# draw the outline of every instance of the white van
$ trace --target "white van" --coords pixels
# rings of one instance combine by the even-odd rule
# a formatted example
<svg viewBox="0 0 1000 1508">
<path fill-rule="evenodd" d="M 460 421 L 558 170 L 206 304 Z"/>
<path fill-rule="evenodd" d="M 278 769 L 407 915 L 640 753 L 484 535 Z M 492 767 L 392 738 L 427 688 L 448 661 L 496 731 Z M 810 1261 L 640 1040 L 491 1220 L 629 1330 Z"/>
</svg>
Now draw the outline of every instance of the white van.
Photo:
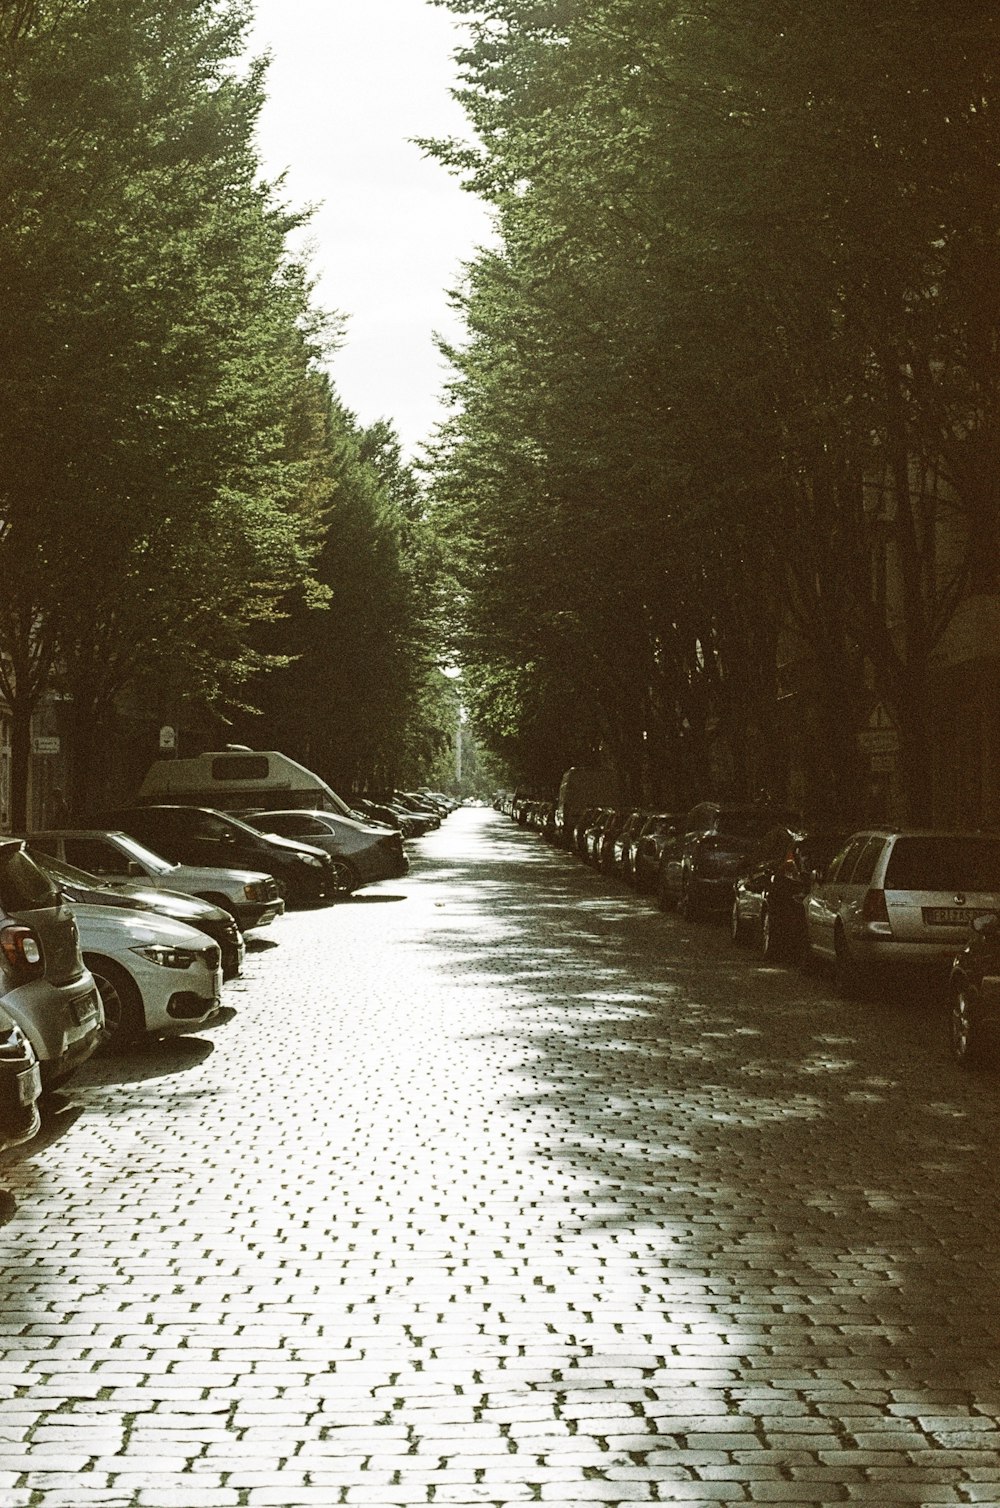
<svg viewBox="0 0 1000 1508">
<path fill-rule="evenodd" d="M 140 803 L 178 803 L 233 811 L 252 807 L 270 809 L 297 808 L 350 813 L 345 803 L 320 777 L 280 752 L 233 749 L 207 752 L 191 758 L 159 759 L 149 769 L 138 792 Z"/>
</svg>

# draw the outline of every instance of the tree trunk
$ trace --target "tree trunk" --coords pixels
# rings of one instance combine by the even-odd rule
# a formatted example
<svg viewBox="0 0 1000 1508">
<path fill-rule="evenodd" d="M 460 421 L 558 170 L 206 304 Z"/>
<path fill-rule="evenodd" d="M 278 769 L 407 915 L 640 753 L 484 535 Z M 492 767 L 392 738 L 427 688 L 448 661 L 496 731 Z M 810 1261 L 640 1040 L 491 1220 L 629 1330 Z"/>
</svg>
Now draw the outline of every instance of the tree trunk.
<svg viewBox="0 0 1000 1508">
<path fill-rule="evenodd" d="M 11 705 L 11 815 L 12 829 L 16 832 L 25 832 L 28 826 L 28 797 L 31 750 L 31 723 L 34 703 L 32 698 L 15 697 Z"/>
</svg>

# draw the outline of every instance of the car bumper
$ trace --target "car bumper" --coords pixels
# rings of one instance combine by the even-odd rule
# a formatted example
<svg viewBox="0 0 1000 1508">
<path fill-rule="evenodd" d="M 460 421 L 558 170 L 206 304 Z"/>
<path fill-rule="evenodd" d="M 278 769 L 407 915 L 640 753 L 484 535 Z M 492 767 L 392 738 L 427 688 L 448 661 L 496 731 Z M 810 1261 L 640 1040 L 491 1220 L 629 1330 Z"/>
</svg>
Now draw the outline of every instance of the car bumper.
<svg viewBox="0 0 1000 1508">
<path fill-rule="evenodd" d="M 284 901 L 279 897 L 263 902 L 253 902 L 249 901 L 235 902 L 232 909 L 241 931 L 244 932 L 268 925 L 275 919 L 283 915 L 285 908 Z"/>
<path fill-rule="evenodd" d="M 219 1010 L 223 978 L 221 966 L 211 971 L 199 965 L 186 969 L 172 969 L 151 965 L 141 971 L 134 970 L 134 978 L 142 996 L 147 1033 L 158 1036 L 174 1036 L 197 1030 L 208 1022 Z"/>
</svg>

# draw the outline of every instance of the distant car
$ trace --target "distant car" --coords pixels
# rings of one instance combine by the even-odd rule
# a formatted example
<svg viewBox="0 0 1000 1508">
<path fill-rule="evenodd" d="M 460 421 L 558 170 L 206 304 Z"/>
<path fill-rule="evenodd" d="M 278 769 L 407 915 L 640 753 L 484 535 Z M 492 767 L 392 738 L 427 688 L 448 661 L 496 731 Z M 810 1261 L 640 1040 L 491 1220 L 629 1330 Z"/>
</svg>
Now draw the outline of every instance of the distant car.
<svg viewBox="0 0 1000 1508">
<path fill-rule="evenodd" d="M 736 878 L 731 916 L 731 934 L 737 944 L 753 944 L 765 959 L 802 958 L 806 944 L 805 900 L 816 872 L 823 872 L 846 838 L 844 832 L 801 831 L 779 824 L 771 828 L 748 858 L 746 872 Z"/>
<path fill-rule="evenodd" d="M 266 925 L 284 913 L 284 904 L 272 875 L 263 871 L 238 869 L 222 865 L 192 865 L 175 863 L 124 832 L 102 827 L 36 831 L 27 837 L 32 849 L 92 874 L 101 884 L 128 894 L 133 882 L 158 891 L 181 892 L 201 899 L 229 912 L 243 932 Z"/>
<path fill-rule="evenodd" d="M 81 903 L 73 904 L 80 935 L 82 955 L 97 984 L 104 1007 L 104 1044 L 115 1048 L 131 1044 L 145 1035 L 164 1036 L 190 1032 L 206 1024 L 219 1010 L 222 980 L 220 948 L 212 939 L 189 926 L 152 913 Z"/>
<path fill-rule="evenodd" d="M 288 838 L 301 838 L 326 851 L 331 857 L 335 893 L 349 894 L 361 886 L 406 875 L 409 868 L 400 833 L 373 826 L 326 811 L 290 810 L 248 813 L 243 820 L 262 832 Z"/>
<path fill-rule="evenodd" d="M 689 921 L 701 921 L 714 914 L 730 916 L 735 880 L 746 864 L 748 855 L 770 827 L 787 818 L 781 813 L 765 806 L 719 802 L 701 802 L 684 818 L 684 836 L 677 842 L 668 843 L 661 858 L 658 898 L 663 909 L 678 908 Z"/>
<path fill-rule="evenodd" d="M 833 963 L 838 990 L 853 996 L 880 974 L 905 968 L 937 969 L 946 974 L 956 954 L 966 943 L 974 920 L 1000 912 L 1000 836 L 925 829 L 895 830 L 882 828 L 855 833 L 835 855 L 822 879 L 814 883 L 805 902 L 808 944 L 812 955 Z"/>
<path fill-rule="evenodd" d="M 51 878 L 28 856 L 20 839 L 0 841 L 0 1005 L 31 1044 L 38 1061 L 45 1090 L 65 1081 L 97 1048 L 103 1035 L 103 1012 L 98 988 L 81 955 L 79 933 L 73 911 Z"/>
<path fill-rule="evenodd" d="M 633 845 L 632 871 L 635 888 L 642 892 L 654 890 L 658 879 L 661 855 L 668 840 L 676 836 L 684 814 L 655 813 L 644 822 Z"/>
<path fill-rule="evenodd" d="M 419 837 L 429 830 L 431 825 L 428 820 L 400 807 L 394 807 L 387 802 L 381 802 L 360 797 L 353 800 L 353 806 L 362 817 L 384 822 L 390 827 L 400 830 L 404 838 Z"/>
<path fill-rule="evenodd" d="M 21 1144 L 35 1136 L 40 1128 L 38 1103 L 42 1088 L 41 1075 L 37 1057 L 30 1042 L 8 1014 L 0 1006 L 0 1151 Z"/>
<path fill-rule="evenodd" d="M 173 862 L 190 865 L 221 865 L 251 868 L 271 875 L 283 900 L 288 904 L 314 905 L 332 893 L 332 865 L 327 853 L 303 841 L 266 836 L 230 813 L 202 807 L 164 804 L 119 808 L 109 814 L 109 824 L 118 827 Z"/>
<path fill-rule="evenodd" d="M 636 809 L 626 813 L 624 822 L 612 841 L 610 858 L 607 867 L 612 872 L 629 884 L 634 883 L 634 853 L 639 834 L 649 814 L 645 809 Z"/>
<path fill-rule="evenodd" d="M 995 1062 L 1000 1041 L 1000 914 L 988 913 L 978 917 L 972 922 L 967 941 L 952 963 L 947 987 L 948 1035 L 952 1057 L 962 1068 L 973 1068 L 987 1060 Z"/>
<path fill-rule="evenodd" d="M 441 813 L 433 807 L 428 806 L 424 800 L 413 793 L 398 791 L 393 792 L 388 803 L 393 806 L 400 806 L 405 810 L 424 818 L 431 829 L 440 828 L 441 820 Z"/>
<path fill-rule="evenodd" d="M 56 880 L 71 904 L 86 903 L 142 912 L 149 911 L 187 925 L 211 938 L 220 948 L 224 981 L 239 976 L 245 955 L 245 942 L 234 917 L 227 911 L 199 898 L 179 892 L 158 889 L 135 881 L 120 881 L 114 890 L 101 882 L 100 878 L 39 850 L 33 850 L 30 840 L 26 844 L 28 853 Z"/>
</svg>

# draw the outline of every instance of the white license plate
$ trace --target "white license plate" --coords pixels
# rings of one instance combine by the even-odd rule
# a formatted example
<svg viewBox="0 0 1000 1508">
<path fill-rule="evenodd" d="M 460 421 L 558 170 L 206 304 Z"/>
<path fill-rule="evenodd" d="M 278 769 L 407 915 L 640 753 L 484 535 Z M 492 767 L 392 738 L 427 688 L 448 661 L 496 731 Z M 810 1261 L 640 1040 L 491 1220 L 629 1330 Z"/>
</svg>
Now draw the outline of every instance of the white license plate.
<svg viewBox="0 0 1000 1508">
<path fill-rule="evenodd" d="M 23 1072 L 17 1075 L 18 1094 L 20 1103 L 25 1106 L 32 1104 L 39 1096 L 41 1089 L 41 1078 L 39 1066 L 35 1064 Z"/>
<path fill-rule="evenodd" d="M 926 908 L 923 913 L 924 920 L 927 925 L 956 926 L 970 925 L 978 916 L 989 914 L 980 910 L 957 908 Z"/>
</svg>

